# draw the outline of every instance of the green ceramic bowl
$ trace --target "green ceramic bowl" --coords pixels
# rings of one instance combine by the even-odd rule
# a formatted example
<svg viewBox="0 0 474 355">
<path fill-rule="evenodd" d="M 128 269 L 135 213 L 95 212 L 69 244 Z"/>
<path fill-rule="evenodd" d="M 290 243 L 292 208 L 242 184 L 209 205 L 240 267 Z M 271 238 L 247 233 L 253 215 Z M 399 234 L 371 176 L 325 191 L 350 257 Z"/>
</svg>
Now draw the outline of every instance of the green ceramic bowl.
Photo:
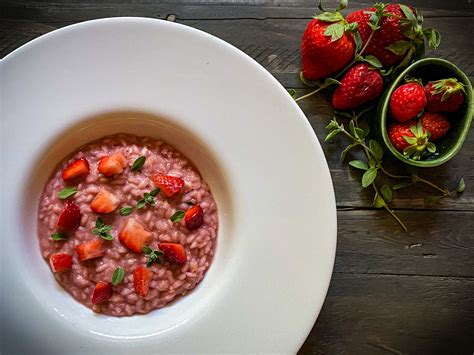
<svg viewBox="0 0 474 355">
<path fill-rule="evenodd" d="M 437 58 L 424 58 L 412 64 L 401 73 L 385 92 L 379 103 L 376 119 L 377 119 L 378 132 L 384 143 L 387 150 L 395 157 L 405 163 L 419 167 L 431 167 L 438 166 L 445 163 L 455 156 L 460 149 L 469 132 L 474 113 L 472 86 L 469 79 L 459 68 L 449 61 Z M 435 142 L 437 149 L 436 153 L 425 160 L 416 161 L 406 157 L 401 153 L 396 150 L 390 141 L 387 130 L 387 124 L 391 121 L 389 105 L 390 98 L 393 92 L 396 88 L 404 83 L 404 79 L 406 75 L 416 78 L 421 78 L 424 85 L 429 81 L 453 77 L 465 85 L 466 94 L 464 102 L 459 111 L 449 115 L 451 128 L 447 135 L 441 139 Z"/>
</svg>

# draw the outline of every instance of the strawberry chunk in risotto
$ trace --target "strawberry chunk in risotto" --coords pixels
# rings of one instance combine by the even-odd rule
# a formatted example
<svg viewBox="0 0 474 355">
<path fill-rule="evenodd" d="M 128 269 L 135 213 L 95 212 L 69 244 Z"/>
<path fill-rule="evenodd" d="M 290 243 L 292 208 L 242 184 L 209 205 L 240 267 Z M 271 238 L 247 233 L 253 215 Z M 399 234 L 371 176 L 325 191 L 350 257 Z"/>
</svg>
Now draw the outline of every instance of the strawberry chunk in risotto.
<svg viewBox="0 0 474 355">
<path fill-rule="evenodd" d="M 106 137 L 83 146 L 57 167 L 45 186 L 39 202 L 38 217 L 38 234 L 40 250 L 58 283 L 75 299 L 95 312 L 113 316 L 128 316 L 147 313 L 160 308 L 192 291 L 201 281 L 212 262 L 217 242 L 218 216 L 217 206 L 209 187 L 191 162 L 165 142 L 155 139 L 124 134 Z"/>
</svg>

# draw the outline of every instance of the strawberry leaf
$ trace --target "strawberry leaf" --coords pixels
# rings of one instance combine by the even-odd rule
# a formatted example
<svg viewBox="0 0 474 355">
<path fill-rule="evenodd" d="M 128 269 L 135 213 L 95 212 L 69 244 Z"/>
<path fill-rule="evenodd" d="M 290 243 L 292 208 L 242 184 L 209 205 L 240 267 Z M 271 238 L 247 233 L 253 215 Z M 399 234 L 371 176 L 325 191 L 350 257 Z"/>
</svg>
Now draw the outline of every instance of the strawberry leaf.
<svg viewBox="0 0 474 355">
<path fill-rule="evenodd" d="M 371 185 L 374 181 L 377 175 L 378 171 L 378 169 L 376 168 L 371 168 L 366 171 L 365 172 L 362 177 L 362 187 L 366 188 L 367 187 Z"/>
<path fill-rule="evenodd" d="M 316 19 L 320 20 L 324 22 L 337 22 L 345 20 L 341 13 L 337 12 L 324 12 L 319 15 L 314 17 Z"/>
<path fill-rule="evenodd" d="M 362 60 L 368 63 L 375 68 L 382 68 L 383 65 L 381 63 L 376 57 L 371 55 L 364 56 Z"/>
<path fill-rule="evenodd" d="M 408 6 L 401 4 L 400 3 L 400 8 L 408 20 L 412 21 L 417 22 L 417 19 L 415 15 L 412 10 Z"/>
<path fill-rule="evenodd" d="M 359 53 L 362 47 L 362 40 L 359 32 L 358 31 L 354 33 L 353 34 L 354 39 L 356 47 L 355 53 Z"/>
<path fill-rule="evenodd" d="M 326 36 L 330 36 L 331 38 L 331 42 L 337 41 L 338 40 L 343 36 L 344 32 L 344 25 L 341 23 L 335 23 L 330 25 L 329 25 L 324 32 L 325 37 Z"/>
<path fill-rule="evenodd" d="M 412 42 L 408 41 L 401 40 L 391 44 L 385 48 L 390 51 L 397 55 L 404 55 L 409 49 L 413 48 L 413 46 Z"/>
<path fill-rule="evenodd" d="M 402 136 L 405 141 L 409 144 L 411 144 L 409 145 L 415 144 L 417 143 L 417 139 L 415 137 L 403 136 Z"/>
<path fill-rule="evenodd" d="M 427 29 L 423 29 L 423 33 L 426 38 L 427 38 L 428 42 L 430 48 L 436 49 L 440 46 L 441 37 L 440 33 L 436 30 L 432 28 L 425 28 Z"/>
<path fill-rule="evenodd" d="M 340 0 L 340 3 L 336 9 L 336 12 L 340 11 L 346 8 L 348 4 L 348 0 Z"/>
<path fill-rule="evenodd" d="M 364 170 L 368 170 L 369 168 L 367 164 L 363 161 L 359 160 L 353 160 L 349 162 L 349 165 L 357 169 Z"/>
<path fill-rule="evenodd" d="M 428 142 L 426 146 L 427 150 L 431 153 L 435 153 L 436 151 L 436 147 L 434 143 L 430 142 Z"/>
</svg>

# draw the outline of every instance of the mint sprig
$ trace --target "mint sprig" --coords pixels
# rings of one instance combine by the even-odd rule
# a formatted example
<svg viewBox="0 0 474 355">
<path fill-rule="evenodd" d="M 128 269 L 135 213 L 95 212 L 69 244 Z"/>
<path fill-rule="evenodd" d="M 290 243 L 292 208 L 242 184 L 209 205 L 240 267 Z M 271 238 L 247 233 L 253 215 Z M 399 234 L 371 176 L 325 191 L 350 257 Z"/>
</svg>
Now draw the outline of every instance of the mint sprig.
<svg viewBox="0 0 474 355">
<path fill-rule="evenodd" d="M 148 193 L 144 193 L 144 198 L 138 201 L 136 205 L 137 210 L 138 209 L 141 209 L 147 205 L 154 206 L 156 205 L 155 195 L 156 197 L 160 191 L 158 188 L 153 190 Z"/>
<path fill-rule="evenodd" d="M 144 246 L 143 249 L 143 253 L 145 253 L 147 255 L 148 259 L 146 265 L 147 267 L 151 267 L 154 262 L 158 263 L 156 264 L 161 264 L 161 262 L 160 258 L 164 253 L 160 250 L 156 249 L 156 250 L 153 249 L 148 246 Z"/>
</svg>

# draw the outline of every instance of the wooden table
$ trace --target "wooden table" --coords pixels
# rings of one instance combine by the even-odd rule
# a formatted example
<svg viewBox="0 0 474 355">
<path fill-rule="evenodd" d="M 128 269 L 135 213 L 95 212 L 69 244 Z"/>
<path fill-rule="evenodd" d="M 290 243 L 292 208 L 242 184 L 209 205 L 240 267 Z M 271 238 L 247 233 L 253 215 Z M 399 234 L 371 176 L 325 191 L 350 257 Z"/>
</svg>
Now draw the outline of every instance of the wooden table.
<svg viewBox="0 0 474 355">
<path fill-rule="evenodd" d="M 453 160 L 441 167 L 422 171 L 420 175 L 427 176 L 442 185 L 455 187 L 460 177 L 464 177 L 467 187 L 463 195 L 448 199 L 433 207 L 424 206 L 423 196 L 434 191 L 420 186 L 400 192 L 392 205 L 409 227 L 409 233 L 404 233 L 388 214 L 372 207 L 372 191 L 360 189 L 359 173 L 338 162 L 343 141 L 338 139 L 332 144 L 322 143 L 335 186 L 338 211 L 338 244 L 336 261 L 329 293 L 319 318 L 301 349 L 300 353 L 349 354 L 473 354 L 474 347 L 474 128 L 470 134 L 462 150 Z M 73 23 L 102 17 L 121 16 L 141 16 L 172 20 L 206 31 L 229 42 L 247 53 L 273 74 L 285 87 L 296 88 L 300 95 L 307 91 L 298 80 L 300 65 L 299 44 L 305 25 L 314 13 L 317 0 L 222 0 L 211 3 L 199 0 L 175 1 L 138 0 L 62 1 L 8 0 L 1 4 L 0 15 L 0 58 L 21 45 L 45 33 Z M 474 3 L 470 0 L 414 0 L 402 2 L 413 4 L 423 11 L 426 25 L 437 28 L 442 33 L 442 44 L 436 52 L 428 51 L 428 55 L 448 59 L 459 65 L 472 80 L 474 76 Z M 333 114 L 323 93 L 300 103 L 321 142 L 325 135 L 324 127 Z M 348 10 L 366 7 L 368 3 L 352 1 Z M 400 165 L 387 161 L 389 168 L 398 169 Z"/>
</svg>

